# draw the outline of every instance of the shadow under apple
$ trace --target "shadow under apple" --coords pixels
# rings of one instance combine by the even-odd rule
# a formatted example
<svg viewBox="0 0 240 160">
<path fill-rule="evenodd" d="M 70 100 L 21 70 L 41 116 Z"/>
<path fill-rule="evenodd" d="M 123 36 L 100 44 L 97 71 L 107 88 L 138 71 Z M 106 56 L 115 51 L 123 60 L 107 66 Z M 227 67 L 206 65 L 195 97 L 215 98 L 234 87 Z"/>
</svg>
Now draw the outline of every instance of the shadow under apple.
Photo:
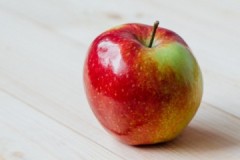
<svg viewBox="0 0 240 160">
<path fill-rule="evenodd" d="M 183 133 L 174 140 L 169 142 L 152 145 L 138 146 L 137 148 L 141 150 L 142 151 L 146 151 L 150 150 L 154 152 L 157 151 L 157 152 L 161 151 L 173 152 L 181 154 L 184 152 L 193 153 L 191 154 L 198 153 L 203 153 L 205 154 L 211 152 L 215 152 L 221 150 L 223 150 L 227 148 L 236 146 L 237 145 L 237 141 L 236 139 L 232 137 L 227 137 L 229 136 L 220 133 L 215 130 L 211 130 L 209 129 L 201 128 L 198 126 L 190 125 L 185 129 Z"/>
</svg>

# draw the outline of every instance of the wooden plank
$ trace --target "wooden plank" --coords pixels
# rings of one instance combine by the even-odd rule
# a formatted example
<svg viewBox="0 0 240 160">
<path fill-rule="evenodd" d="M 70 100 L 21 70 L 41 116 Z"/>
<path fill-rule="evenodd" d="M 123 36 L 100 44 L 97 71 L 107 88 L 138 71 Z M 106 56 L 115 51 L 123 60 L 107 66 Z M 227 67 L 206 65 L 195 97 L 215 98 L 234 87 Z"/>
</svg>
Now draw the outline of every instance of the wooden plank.
<svg viewBox="0 0 240 160">
<path fill-rule="evenodd" d="M 100 145 L 92 141 L 87 138 L 68 129 L 49 118 L 34 110 L 29 106 L 14 98 L 4 92 L 0 91 L 0 99 L 1 97 L 0 106 L 0 160 L 9 159 L 9 160 L 16 159 L 24 159 L 28 160 L 37 159 L 41 160 L 44 159 L 51 159 L 55 160 L 68 159 L 94 159 L 94 157 L 98 157 L 98 159 L 123 159 Z"/>
</svg>

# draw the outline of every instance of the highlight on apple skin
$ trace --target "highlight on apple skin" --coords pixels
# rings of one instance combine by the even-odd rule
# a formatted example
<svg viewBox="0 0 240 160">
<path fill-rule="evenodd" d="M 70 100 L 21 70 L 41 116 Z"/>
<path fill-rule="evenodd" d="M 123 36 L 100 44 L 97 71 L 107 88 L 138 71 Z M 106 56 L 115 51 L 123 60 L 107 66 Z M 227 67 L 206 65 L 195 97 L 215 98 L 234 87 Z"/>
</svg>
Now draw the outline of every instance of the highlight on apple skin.
<svg viewBox="0 0 240 160">
<path fill-rule="evenodd" d="M 135 145 L 152 144 L 169 141 L 178 136 L 189 123 L 197 111 L 201 101 L 203 89 L 202 75 L 198 64 L 189 47 L 181 37 L 172 31 L 161 27 L 157 27 L 154 36 L 153 33 L 153 27 L 145 24 L 132 23 L 118 26 L 107 31 L 98 36 L 90 45 L 84 66 L 84 83 L 86 95 L 90 106 L 96 117 L 105 129 L 122 142 L 131 145 Z M 149 45 L 152 35 L 154 38 L 151 48 Z"/>
</svg>

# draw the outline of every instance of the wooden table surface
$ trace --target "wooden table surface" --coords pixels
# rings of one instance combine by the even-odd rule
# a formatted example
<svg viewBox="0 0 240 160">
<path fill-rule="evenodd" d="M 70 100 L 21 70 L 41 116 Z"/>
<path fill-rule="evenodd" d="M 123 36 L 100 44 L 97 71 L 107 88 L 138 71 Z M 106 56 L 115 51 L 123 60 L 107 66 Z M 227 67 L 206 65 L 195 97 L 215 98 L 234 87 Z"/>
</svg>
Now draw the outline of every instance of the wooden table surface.
<svg viewBox="0 0 240 160">
<path fill-rule="evenodd" d="M 166 0 L 117 0 L 113 1 L 107 0 L 97 0 L 93 1 L 85 0 L 0 0 L 0 160 L 77 160 L 81 159 L 92 160 L 127 160 L 192 159 L 226 159 L 231 160 L 240 159 L 240 0 L 234 0 Z M 159 19 L 161 26 L 174 30 L 185 39 L 193 51 L 202 69 L 204 80 L 204 95 L 199 111 L 191 123 L 177 139 L 169 143 L 142 147 L 134 147 L 123 144 L 112 138 L 98 123 L 90 109 L 84 93 L 82 76 L 83 64 L 89 44 L 99 34 L 109 28 L 123 23 L 134 22 L 150 24 Z"/>
</svg>

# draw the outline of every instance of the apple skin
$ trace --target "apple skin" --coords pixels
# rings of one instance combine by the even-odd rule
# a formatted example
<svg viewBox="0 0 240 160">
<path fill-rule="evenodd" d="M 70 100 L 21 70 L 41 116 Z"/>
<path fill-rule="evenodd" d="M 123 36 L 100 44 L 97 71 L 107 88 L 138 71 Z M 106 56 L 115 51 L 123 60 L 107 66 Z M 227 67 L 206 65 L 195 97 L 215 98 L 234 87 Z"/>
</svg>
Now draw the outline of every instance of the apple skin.
<svg viewBox="0 0 240 160">
<path fill-rule="evenodd" d="M 180 36 L 173 32 L 167 29 L 159 27 L 157 29 L 152 48 L 147 47 L 151 37 L 153 27 L 147 25 L 135 23 L 131 23 L 118 26 L 107 31 L 98 36 L 92 43 L 89 49 L 84 66 L 84 85 L 89 104 L 96 117 L 104 127 L 108 131 L 118 139 L 124 143 L 131 145 L 137 145 L 152 144 L 169 141 L 178 136 L 188 124 L 195 114 L 201 102 L 203 87 L 201 71 L 197 62 L 188 46 Z"/>
</svg>

